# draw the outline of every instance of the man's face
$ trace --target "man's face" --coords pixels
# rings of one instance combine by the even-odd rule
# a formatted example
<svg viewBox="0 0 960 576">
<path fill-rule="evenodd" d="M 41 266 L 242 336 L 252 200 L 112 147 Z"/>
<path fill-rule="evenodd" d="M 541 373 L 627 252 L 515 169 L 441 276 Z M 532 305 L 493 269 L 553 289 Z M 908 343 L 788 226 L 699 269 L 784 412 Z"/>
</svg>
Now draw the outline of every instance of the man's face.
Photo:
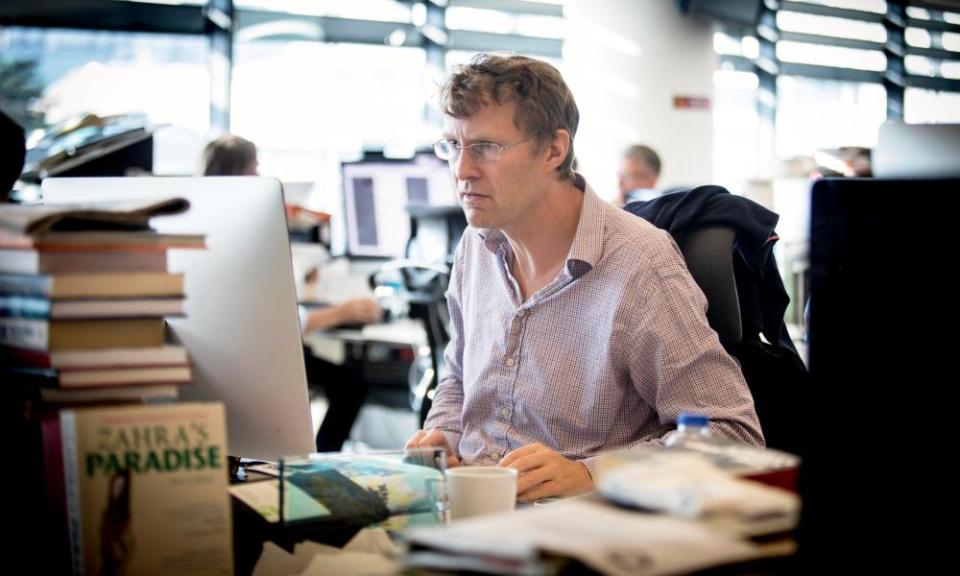
<svg viewBox="0 0 960 576">
<path fill-rule="evenodd" d="M 649 166 L 640 160 L 629 156 L 624 157 L 618 174 L 620 193 L 625 194 L 637 189 L 647 189 L 656 187 L 657 178 L 657 174 L 652 171 Z"/>
<path fill-rule="evenodd" d="M 463 150 L 457 160 L 450 163 L 452 173 L 456 181 L 458 197 L 470 225 L 479 228 L 498 228 L 508 233 L 526 224 L 534 210 L 544 181 L 542 166 L 546 150 L 536 157 L 531 154 L 536 144 L 532 139 L 504 150 L 498 161 L 482 162 L 475 159 L 467 149 Z M 528 136 L 514 124 L 515 103 L 507 103 L 502 105 L 490 104 L 465 119 L 446 118 L 443 138 L 462 145 L 484 142 L 490 142 L 506 146 L 527 140 Z"/>
</svg>

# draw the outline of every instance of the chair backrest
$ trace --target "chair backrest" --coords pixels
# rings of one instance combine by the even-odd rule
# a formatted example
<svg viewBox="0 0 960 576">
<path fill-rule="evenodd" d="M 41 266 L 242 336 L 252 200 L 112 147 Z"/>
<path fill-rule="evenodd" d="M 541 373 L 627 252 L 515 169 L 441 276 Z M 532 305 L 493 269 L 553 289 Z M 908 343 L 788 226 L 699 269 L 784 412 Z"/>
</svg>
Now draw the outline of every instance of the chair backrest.
<svg viewBox="0 0 960 576">
<path fill-rule="evenodd" d="M 737 360 L 753 396 L 755 406 L 768 446 L 791 451 L 796 449 L 803 429 L 795 410 L 797 395 L 804 385 L 806 370 L 783 324 L 783 315 L 789 300 L 782 284 L 772 251 L 777 216 L 768 210 L 744 198 L 731 195 L 724 189 L 714 186 L 704 186 L 663 196 L 646 203 L 634 203 L 624 207 L 627 211 L 642 217 L 673 235 L 683 255 L 690 273 L 703 292 L 708 302 L 707 319 L 727 352 Z"/>
<path fill-rule="evenodd" d="M 705 227 L 686 234 L 679 245 L 691 274 L 705 295 L 708 303 L 707 319 L 711 327 L 717 332 L 722 345 L 729 351 L 742 340 L 742 325 L 733 260 L 735 232 L 731 227 Z"/>
<path fill-rule="evenodd" d="M 432 405 L 433 392 L 439 383 L 440 372 L 443 365 L 443 353 L 450 339 L 449 328 L 449 314 L 446 306 L 445 291 L 449 282 L 450 270 L 446 265 L 412 260 L 394 260 L 384 264 L 369 277 L 370 287 L 376 289 L 385 278 L 397 273 L 402 274 L 403 284 L 403 296 L 407 302 L 410 317 L 423 323 L 429 346 L 429 369 L 420 377 L 411 382 L 411 408 L 419 413 L 419 423 L 421 428 Z"/>
<path fill-rule="evenodd" d="M 785 352 L 760 342 L 754 335 L 744 338 L 734 259 L 734 246 L 735 232 L 732 228 L 718 227 L 707 227 L 688 233 L 679 244 L 692 276 L 703 291 L 708 301 L 707 319 L 710 325 L 718 334 L 722 345 L 739 363 L 754 398 L 755 406 L 768 446 L 793 451 L 797 449 L 799 431 L 797 419 L 792 410 L 803 373 Z M 743 289 L 751 290 L 750 281 Z"/>
</svg>

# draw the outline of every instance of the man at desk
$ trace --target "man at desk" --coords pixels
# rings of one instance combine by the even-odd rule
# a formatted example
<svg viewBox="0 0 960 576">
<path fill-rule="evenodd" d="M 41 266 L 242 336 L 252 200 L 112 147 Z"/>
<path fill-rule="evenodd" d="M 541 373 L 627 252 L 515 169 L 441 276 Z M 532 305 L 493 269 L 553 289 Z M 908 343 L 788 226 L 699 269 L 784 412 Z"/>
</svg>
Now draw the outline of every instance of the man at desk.
<svg viewBox="0 0 960 576">
<path fill-rule="evenodd" d="M 441 107 L 446 117 L 443 139 L 434 146 L 438 155 L 449 162 L 469 225 L 457 250 L 447 296 L 453 335 L 444 355 L 450 372 L 440 383 L 424 428 L 408 441 L 407 446 L 443 446 L 451 456 L 449 464 L 510 466 L 519 470 L 518 496 L 522 501 L 575 494 L 592 489 L 595 458 L 602 452 L 663 439 L 681 411 L 708 412 L 716 434 L 757 445 L 764 444 L 751 395 L 737 364 L 725 352 L 706 320 L 706 299 L 689 274 L 677 247 L 667 233 L 600 199 L 571 168 L 579 113 L 573 97 L 557 70 L 545 63 L 524 57 L 479 55 L 452 75 L 441 91 Z"/>
</svg>

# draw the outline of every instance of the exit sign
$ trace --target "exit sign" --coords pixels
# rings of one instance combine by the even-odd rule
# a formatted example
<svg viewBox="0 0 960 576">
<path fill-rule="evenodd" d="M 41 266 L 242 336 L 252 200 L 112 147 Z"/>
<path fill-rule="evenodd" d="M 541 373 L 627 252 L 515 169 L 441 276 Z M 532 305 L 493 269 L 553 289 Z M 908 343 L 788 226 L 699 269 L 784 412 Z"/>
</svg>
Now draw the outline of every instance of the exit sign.
<svg viewBox="0 0 960 576">
<path fill-rule="evenodd" d="M 673 106 L 677 109 L 685 109 L 710 110 L 710 98 L 699 96 L 673 96 Z"/>
</svg>

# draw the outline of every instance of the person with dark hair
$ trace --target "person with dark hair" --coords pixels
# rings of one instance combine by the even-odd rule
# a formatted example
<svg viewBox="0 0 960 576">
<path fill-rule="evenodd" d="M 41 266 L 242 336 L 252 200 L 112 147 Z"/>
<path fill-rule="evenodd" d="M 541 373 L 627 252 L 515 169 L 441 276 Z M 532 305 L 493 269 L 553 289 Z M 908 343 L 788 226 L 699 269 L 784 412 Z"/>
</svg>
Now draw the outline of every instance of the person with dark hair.
<svg viewBox="0 0 960 576">
<path fill-rule="evenodd" d="M 305 367 L 309 384 L 323 388 L 328 401 L 328 408 L 317 434 L 316 441 L 317 451 L 339 451 L 348 437 L 354 422 L 369 392 L 369 385 L 355 370 L 317 358 L 308 348 L 304 347 Z M 226 134 L 209 143 L 205 148 L 203 160 L 205 176 L 258 176 L 257 148 L 251 141 L 232 134 Z M 303 333 L 333 328 L 338 326 L 377 323 L 382 317 L 382 310 L 376 301 L 369 298 L 357 298 L 327 307 L 309 310 L 300 308 L 301 328 Z"/>
<path fill-rule="evenodd" d="M 25 134 L 23 128 L 0 109 L 0 141 L 3 145 L 3 152 L 0 156 L 0 202 L 6 202 L 15 183 L 20 176 L 24 165 L 26 148 L 25 143 Z"/>
<path fill-rule="evenodd" d="M 618 173 L 619 193 L 619 204 L 624 205 L 632 201 L 645 200 L 650 200 L 660 195 L 656 187 L 661 170 L 661 161 L 657 152 L 648 146 L 637 144 L 626 148 L 622 156 L 621 166 Z"/>
<path fill-rule="evenodd" d="M 203 158 L 203 176 L 258 175 L 257 147 L 250 141 L 232 134 L 225 134 L 210 142 L 205 148 Z"/>
<path fill-rule="evenodd" d="M 706 318 L 706 300 L 685 267 L 682 255 L 668 233 L 600 199 L 572 167 L 580 112 L 560 73 L 547 63 L 522 56 L 479 55 L 453 73 L 441 90 L 440 105 L 446 119 L 442 138 L 434 147 L 438 156 L 448 161 L 468 223 L 455 256 L 447 297 L 452 329 L 445 356 L 448 373 L 438 385 L 425 427 L 408 440 L 407 447 L 440 446 L 448 452 L 448 465 L 497 465 L 518 470 L 517 498 L 528 501 L 592 490 L 596 458 L 605 452 L 647 442 L 662 442 L 681 412 L 707 412 L 715 434 L 752 444 L 764 444 L 752 398 L 737 364 L 724 350 Z"/>
</svg>

